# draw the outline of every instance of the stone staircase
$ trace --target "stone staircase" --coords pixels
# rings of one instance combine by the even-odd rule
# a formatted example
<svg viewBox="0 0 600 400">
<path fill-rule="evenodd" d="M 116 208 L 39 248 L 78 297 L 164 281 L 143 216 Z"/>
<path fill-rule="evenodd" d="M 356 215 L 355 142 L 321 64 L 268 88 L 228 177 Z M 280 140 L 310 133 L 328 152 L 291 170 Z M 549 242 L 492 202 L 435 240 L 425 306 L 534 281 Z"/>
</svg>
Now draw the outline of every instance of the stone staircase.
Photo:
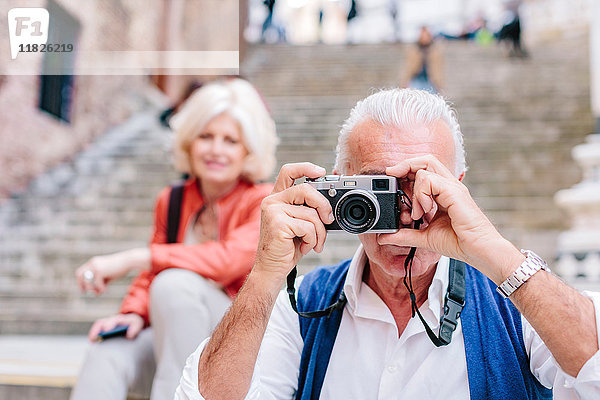
<svg viewBox="0 0 600 400">
<path fill-rule="evenodd" d="M 116 281 L 102 298 L 80 296 L 76 287 L 73 271 L 91 256 L 144 245 L 149 238 L 154 195 L 165 185 L 178 179 L 169 162 L 170 133 L 156 123 L 157 110 L 148 110 L 109 132 L 73 159 L 37 179 L 28 189 L 0 206 L 0 334 L 84 334 L 96 318 L 116 312 L 129 280 Z M 593 130 L 593 120 L 589 108 L 589 81 L 587 39 L 576 38 L 547 44 L 530 49 L 531 57 L 525 60 L 509 59 L 499 47 L 482 48 L 470 43 L 445 43 L 446 95 L 454 102 L 465 137 L 469 170 L 466 181 L 478 203 L 506 236 L 522 247 L 534 249 L 549 260 L 553 260 L 556 234 L 568 224 L 553 202 L 553 194 L 559 189 L 569 187 L 579 180 L 580 172 L 570 156 L 571 148 Z M 406 46 L 396 44 L 345 46 L 251 46 L 241 72 L 258 87 L 272 111 L 282 140 L 277 153 L 279 162 L 311 161 L 331 171 L 338 130 L 355 102 L 378 88 L 396 86 Z M 354 237 L 339 234 L 329 236 L 325 251 L 320 255 L 310 254 L 301 261 L 301 272 L 315 265 L 335 262 L 351 255 L 357 243 Z M 16 382 L 1 398 L 22 398 L 35 389 L 19 386 Z M 69 391 L 60 389 L 59 399 Z"/>
<path fill-rule="evenodd" d="M 159 127 L 155 109 L 135 116 L 126 123 L 111 130 L 72 160 L 46 173 L 33 182 L 25 193 L 18 194 L 0 206 L 0 230 L 2 238 L 0 248 L 0 334 L 36 333 L 55 334 L 86 333 L 93 319 L 116 312 L 126 287 L 127 281 L 116 282 L 102 298 L 80 295 L 74 280 L 74 270 L 94 254 L 108 253 L 147 244 L 152 219 L 153 195 L 176 176 L 169 163 L 170 132 Z"/>
<path fill-rule="evenodd" d="M 579 37 L 545 44 L 532 49 L 528 59 L 509 59 L 503 49 L 495 46 L 481 48 L 472 43 L 444 42 L 445 66 L 445 96 L 452 101 L 458 114 L 465 140 L 469 169 L 465 181 L 480 205 L 504 234 L 519 246 L 534 249 L 551 262 L 554 258 L 557 233 L 569 225 L 552 200 L 555 192 L 578 181 L 581 173 L 570 157 L 571 148 L 582 141 L 594 128 L 589 102 L 588 39 Z M 397 85 L 405 47 L 397 44 L 382 45 L 289 47 L 283 46 L 258 47 L 252 49 L 244 72 L 261 89 L 273 111 L 283 143 L 279 146 L 279 159 L 290 161 L 310 160 L 332 170 L 337 131 L 354 103 L 377 89 Z M 338 259 L 338 254 L 328 254 L 325 259 Z M 311 264 L 318 260 L 309 256 L 304 260 Z M 345 245 L 340 254 L 347 254 Z"/>
<path fill-rule="evenodd" d="M 116 311 L 128 280 L 117 281 L 102 298 L 80 296 L 75 286 L 73 271 L 91 256 L 144 245 L 149 237 L 154 195 L 164 186 L 178 177 L 169 164 L 170 133 L 156 123 L 156 110 L 148 110 L 109 132 L 72 160 L 40 177 L 26 191 L 0 206 L 0 229 L 3 239 L 0 244 L 0 333 L 84 333 L 95 318 Z M 464 133 L 469 167 L 466 181 L 477 201 L 506 236 L 521 246 L 535 249 L 548 259 L 553 260 L 556 233 L 567 224 L 551 197 L 558 189 L 569 187 L 579 179 L 580 172 L 570 157 L 570 149 L 593 130 L 593 120 L 589 109 L 587 45 L 583 40 L 566 40 L 531 49 L 531 58 L 523 60 L 508 58 L 499 47 L 481 48 L 472 43 L 445 43 L 446 94 L 454 103 Z M 353 104 L 377 88 L 394 86 L 397 82 L 406 46 L 395 44 L 344 46 L 256 46 L 250 48 L 242 71 L 261 91 L 273 113 L 281 140 L 277 155 L 280 163 L 310 160 L 331 170 L 338 130 Z M 357 242 L 354 237 L 338 234 L 329 237 L 325 252 L 321 255 L 311 254 L 302 261 L 301 268 L 305 271 L 316 264 L 331 263 L 351 255 Z"/>
</svg>

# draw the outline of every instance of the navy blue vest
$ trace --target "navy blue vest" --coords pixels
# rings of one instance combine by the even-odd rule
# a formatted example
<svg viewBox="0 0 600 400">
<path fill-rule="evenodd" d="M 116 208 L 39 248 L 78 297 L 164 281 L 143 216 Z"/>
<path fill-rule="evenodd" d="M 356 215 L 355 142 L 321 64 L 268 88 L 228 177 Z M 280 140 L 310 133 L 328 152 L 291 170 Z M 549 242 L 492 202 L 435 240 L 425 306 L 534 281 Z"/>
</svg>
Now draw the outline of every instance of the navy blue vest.
<svg viewBox="0 0 600 400">
<path fill-rule="evenodd" d="M 496 285 L 477 270 L 466 265 L 466 285 L 465 306 L 461 315 L 461 320 L 465 346 L 470 397 L 474 400 L 505 399 L 515 400 L 524 399 L 552 399 L 552 390 L 544 387 L 538 382 L 530 371 L 528 358 L 523 340 L 520 314 L 510 301 L 501 297 L 495 290 Z M 319 398 L 332 349 L 344 310 L 337 310 L 328 317 L 312 319 L 299 317 L 301 334 L 304 340 L 296 399 L 303 400 L 315 400 Z M 350 261 L 346 260 L 335 266 L 319 267 L 305 276 L 298 290 L 298 311 L 312 311 L 325 308 L 336 301 L 343 288 Z"/>
</svg>

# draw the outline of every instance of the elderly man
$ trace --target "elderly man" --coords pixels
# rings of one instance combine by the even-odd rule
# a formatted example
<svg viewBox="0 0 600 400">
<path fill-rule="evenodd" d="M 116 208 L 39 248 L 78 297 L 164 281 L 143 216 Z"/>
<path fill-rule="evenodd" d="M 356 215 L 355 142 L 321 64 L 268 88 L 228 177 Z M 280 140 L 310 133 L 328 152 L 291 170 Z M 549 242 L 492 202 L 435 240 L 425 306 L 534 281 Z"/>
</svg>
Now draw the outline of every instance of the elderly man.
<svg viewBox="0 0 600 400">
<path fill-rule="evenodd" d="M 397 178 L 405 195 L 400 215 L 400 229 L 394 233 L 364 233 L 359 236 L 361 244 L 352 259 L 332 267 L 321 267 L 296 281 L 299 312 L 310 312 L 336 304 L 321 318 L 298 317 L 293 311 L 287 293 L 280 291 L 289 273 L 302 256 L 313 250 L 320 252 L 325 245 L 326 227 L 334 219 L 329 201 L 310 184 L 293 185 L 295 178 L 321 178 L 326 170 L 308 163 L 286 165 L 281 169 L 273 194 L 262 202 L 261 235 L 255 265 L 239 295 L 208 343 L 203 343 L 188 360 L 176 398 L 181 399 L 442 399 L 600 398 L 600 355 L 598 341 L 600 294 L 580 294 L 543 269 L 543 262 L 532 252 L 521 252 L 501 236 L 480 210 L 461 181 L 466 170 L 462 138 L 455 116 L 441 97 L 410 89 L 393 89 L 374 94 L 357 104 L 340 132 L 335 172 L 346 175 L 385 174 Z"/>
</svg>

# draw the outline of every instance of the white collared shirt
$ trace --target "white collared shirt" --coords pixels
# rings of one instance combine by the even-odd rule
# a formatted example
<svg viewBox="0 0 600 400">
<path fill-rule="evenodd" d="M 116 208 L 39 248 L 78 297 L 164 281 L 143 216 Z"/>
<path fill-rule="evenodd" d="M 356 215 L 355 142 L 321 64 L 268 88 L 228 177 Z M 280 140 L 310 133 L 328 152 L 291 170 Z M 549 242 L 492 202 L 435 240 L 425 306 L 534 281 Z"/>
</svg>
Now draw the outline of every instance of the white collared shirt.
<svg viewBox="0 0 600 400">
<path fill-rule="evenodd" d="M 449 345 L 437 348 L 431 343 L 420 320 L 412 317 L 399 338 L 393 315 L 377 294 L 361 280 L 367 256 L 360 245 L 352 260 L 344 287 L 348 302 L 345 308 L 321 392 L 320 399 L 466 399 L 470 399 L 463 334 L 460 321 Z M 286 292 L 282 291 L 278 297 L 261 346 L 247 399 L 293 399 L 296 392 L 303 341 L 300 333 L 298 317 L 291 308 Z M 524 341 L 534 376 L 546 387 L 554 387 L 554 398 L 558 400 L 575 399 L 600 399 L 600 350 L 582 368 L 577 378 L 570 377 L 560 369 L 547 348 L 528 322 L 522 317 Z M 448 285 L 449 258 L 441 257 L 425 302 L 419 309 L 434 332 L 438 330 L 444 296 Z M 198 391 L 198 359 L 208 339 L 188 358 L 175 398 L 179 400 L 203 400 Z M 593 300 L 596 313 L 596 323 L 600 338 L 600 293 L 586 293 Z"/>
</svg>

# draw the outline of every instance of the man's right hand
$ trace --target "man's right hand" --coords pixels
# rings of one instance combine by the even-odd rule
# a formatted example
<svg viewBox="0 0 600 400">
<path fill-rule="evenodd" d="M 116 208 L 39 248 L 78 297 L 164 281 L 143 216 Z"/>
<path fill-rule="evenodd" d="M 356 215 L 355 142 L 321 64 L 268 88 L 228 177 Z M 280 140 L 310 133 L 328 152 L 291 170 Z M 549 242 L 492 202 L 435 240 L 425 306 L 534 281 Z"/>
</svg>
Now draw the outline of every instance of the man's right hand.
<svg viewBox="0 0 600 400">
<path fill-rule="evenodd" d="M 273 277 L 274 287 L 280 288 L 287 275 L 300 259 L 312 249 L 319 253 L 323 250 L 326 237 L 326 230 L 324 225 L 333 222 L 332 208 L 327 199 L 314 188 L 307 184 L 294 185 L 295 180 L 303 177 L 318 178 L 325 174 L 325 169 L 310 163 L 285 164 L 281 169 L 276 181 L 272 194 L 263 200 L 261 207 L 261 229 L 254 273 L 267 274 Z"/>
<path fill-rule="evenodd" d="M 323 249 L 326 236 L 325 223 L 329 223 L 333 220 L 331 207 L 327 199 L 309 184 L 294 185 L 295 180 L 303 177 L 316 178 L 323 176 L 326 171 L 322 168 L 310 163 L 286 164 L 281 168 L 272 194 L 263 200 L 261 207 L 261 226 L 259 244 L 254 267 L 232 305 L 221 321 L 201 354 L 198 364 L 198 389 L 205 399 L 244 398 L 249 390 L 256 361 L 269 318 L 278 294 L 282 287 L 287 275 L 300 259 L 312 249 L 319 252 Z"/>
<path fill-rule="evenodd" d="M 133 313 L 129 313 L 127 314 L 118 314 L 97 320 L 92 326 L 88 334 L 89 341 L 96 341 L 98 338 L 98 334 L 102 331 L 106 332 L 113 329 L 118 325 L 128 325 L 129 327 L 126 333 L 126 339 L 134 339 L 141 331 L 144 327 L 144 320 L 140 315 Z"/>
</svg>

